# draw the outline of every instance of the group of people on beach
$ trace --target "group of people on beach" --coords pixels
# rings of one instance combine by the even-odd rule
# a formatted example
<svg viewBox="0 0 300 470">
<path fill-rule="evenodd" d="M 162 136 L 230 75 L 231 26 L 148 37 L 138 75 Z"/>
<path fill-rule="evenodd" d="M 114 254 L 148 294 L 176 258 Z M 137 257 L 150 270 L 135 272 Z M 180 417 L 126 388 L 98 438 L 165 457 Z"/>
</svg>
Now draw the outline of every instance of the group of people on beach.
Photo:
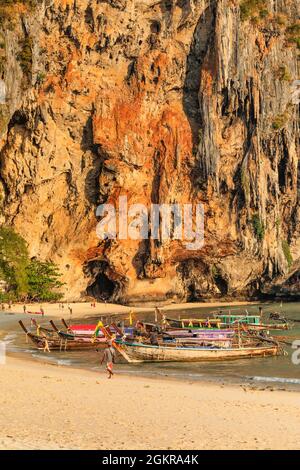
<svg viewBox="0 0 300 470">
<path fill-rule="evenodd" d="M 12 301 L 9 301 L 7 305 L 7 309 L 6 306 L 6 304 L 2 302 L 1 305 L 1 310 L 3 311 L 7 310 L 11 310 L 13 305 Z"/>
<path fill-rule="evenodd" d="M 41 305 L 38 312 L 27 311 L 29 310 L 27 310 L 27 306 L 25 303 L 23 306 L 23 310 L 24 314 L 39 314 L 43 316 L 45 315 L 45 312 L 42 306 Z"/>
<path fill-rule="evenodd" d="M 73 310 L 69 303 L 67 304 L 67 308 L 69 311 L 70 316 L 72 315 L 73 311 Z M 63 303 L 59 303 L 59 310 L 64 310 L 65 306 L 65 304 Z"/>
</svg>

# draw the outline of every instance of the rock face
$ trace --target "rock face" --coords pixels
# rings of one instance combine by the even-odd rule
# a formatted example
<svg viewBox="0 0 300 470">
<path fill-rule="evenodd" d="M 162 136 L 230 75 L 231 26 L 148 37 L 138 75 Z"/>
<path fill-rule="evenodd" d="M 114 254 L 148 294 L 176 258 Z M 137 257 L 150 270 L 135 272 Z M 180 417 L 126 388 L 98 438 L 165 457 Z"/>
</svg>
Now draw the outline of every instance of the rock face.
<svg viewBox="0 0 300 470">
<path fill-rule="evenodd" d="M 299 3 L 292 0 L 244 0 L 53 0 L 39 2 L 35 9 L 30 2 L 21 2 L 12 27 L 3 22 L 1 35 L 4 39 L 0 92 L 6 93 L 6 100 L 1 103 L 1 150 L 0 163 L 1 223 L 12 225 L 28 242 L 31 255 L 52 260 L 59 264 L 66 283 L 66 299 L 78 299 L 86 294 L 122 302 L 136 302 L 256 296 L 280 276 L 288 276 L 292 261 L 300 259 L 299 216 L 299 109 L 296 80 L 299 76 Z M 105 202 L 117 205 L 120 196 L 126 196 L 129 204 L 203 203 L 205 210 L 205 246 L 197 251 L 190 250 L 179 240 L 99 240 L 96 235 L 96 206 Z"/>
</svg>

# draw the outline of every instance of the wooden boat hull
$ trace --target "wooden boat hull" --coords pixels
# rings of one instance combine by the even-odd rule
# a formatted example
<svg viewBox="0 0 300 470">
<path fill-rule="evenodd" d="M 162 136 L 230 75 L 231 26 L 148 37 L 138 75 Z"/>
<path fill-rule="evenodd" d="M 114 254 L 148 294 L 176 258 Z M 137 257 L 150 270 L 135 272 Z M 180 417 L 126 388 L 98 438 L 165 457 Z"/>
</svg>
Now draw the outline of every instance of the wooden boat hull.
<svg viewBox="0 0 300 470">
<path fill-rule="evenodd" d="M 91 336 L 85 336 L 81 335 L 77 336 L 67 333 L 60 331 L 57 334 L 60 339 L 64 341 L 80 343 L 94 343 L 99 344 L 106 343 L 106 341 L 105 337 L 98 337 L 94 338 Z"/>
<path fill-rule="evenodd" d="M 136 363 L 145 362 L 191 362 L 214 361 L 229 360 L 246 358 L 270 356 L 274 356 L 278 354 L 278 346 L 273 345 L 269 346 L 251 347 L 220 349 L 215 348 L 187 347 L 173 347 L 157 346 L 135 343 L 131 344 L 123 342 L 119 344 L 131 361 Z"/>
<path fill-rule="evenodd" d="M 46 351 L 49 348 L 50 351 L 58 351 L 91 350 L 105 348 L 106 346 L 106 341 L 100 342 L 82 341 L 70 340 L 53 340 L 49 338 L 46 338 L 30 334 L 28 334 L 28 337 L 37 348 L 37 349 Z"/>
<path fill-rule="evenodd" d="M 289 330 L 291 325 L 287 324 L 244 324 L 242 325 L 246 327 L 246 329 L 259 331 L 270 330 Z"/>
<path fill-rule="evenodd" d="M 62 351 L 85 350 L 89 350 L 105 348 L 106 346 L 106 340 L 92 342 L 91 340 L 67 340 L 46 336 L 39 336 L 32 333 L 26 331 L 26 335 L 31 341 L 37 349 L 45 351 Z"/>
</svg>

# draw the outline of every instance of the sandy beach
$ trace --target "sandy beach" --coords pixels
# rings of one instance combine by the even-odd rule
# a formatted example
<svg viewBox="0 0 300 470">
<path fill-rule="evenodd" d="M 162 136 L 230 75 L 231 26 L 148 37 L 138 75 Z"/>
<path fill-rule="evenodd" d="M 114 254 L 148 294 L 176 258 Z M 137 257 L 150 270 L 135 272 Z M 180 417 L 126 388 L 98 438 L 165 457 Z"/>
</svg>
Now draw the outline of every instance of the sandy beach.
<svg viewBox="0 0 300 470">
<path fill-rule="evenodd" d="M 64 309 L 60 308 L 58 303 L 26 304 L 28 314 L 30 317 L 30 312 L 39 312 L 42 306 L 46 316 L 61 318 L 63 317 L 70 319 L 69 305 L 72 310 L 71 318 L 73 319 L 93 316 L 97 317 L 104 316 L 108 316 L 116 314 L 121 315 L 129 314 L 130 311 L 135 313 L 144 312 L 154 312 L 155 304 L 151 307 L 147 306 L 136 307 L 110 303 L 101 303 L 97 302 L 93 308 L 90 302 L 72 302 L 68 303 L 64 303 Z M 209 308 L 214 309 L 218 307 L 237 307 L 245 305 L 255 305 L 257 302 L 237 301 L 235 302 L 207 302 L 203 303 L 201 302 L 178 304 L 173 303 L 162 307 L 159 307 L 161 311 L 167 312 L 176 309 L 181 310 Z M 10 311 L 19 314 L 23 313 L 23 308 L 24 304 L 18 303 L 20 304 L 13 304 Z M 9 311 L 6 304 L 5 312 Z"/>
<path fill-rule="evenodd" d="M 300 422 L 299 393 L 267 390 L 253 390 L 249 387 L 213 384 L 121 376 L 116 375 L 112 380 L 108 380 L 104 371 L 100 373 L 43 364 L 8 356 L 6 365 L 0 366 L 1 407 L 0 422 L 0 449 L 300 449 Z"/>
<path fill-rule="evenodd" d="M 14 354 L 7 357 L 6 365 L 0 365 L 0 449 L 222 449 L 300 449 L 300 392 L 282 391 L 261 385 L 235 385 L 160 378 L 149 378 L 119 374 L 116 364 L 116 376 L 108 381 L 104 368 L 99 372 L 56 365 L 35 361 L 26 357 L 19 357 Z M 150 308 L 133 308 L 112 304 L 97 304 L 95 309 L 88 303 L 73 303 L 72 308 L 72 318 L 118 314 L 154 310 Z M 69 318 L 67 304 L 63 313 L 57 304 L 43 304 L 46 316 Z M 224 306 L 229 304 L 212 303 L 198 304 L 168 305 L 164 310 L 177 308 L 182 309 Z M 23 313 L 23 305 L 13 305 L 12 312 Z M 38 311 L 37 305 L 27 306 L 27 310 Z M 229 305 L 237 307 L 243 303 L 236 302 Z"/>
</svg>

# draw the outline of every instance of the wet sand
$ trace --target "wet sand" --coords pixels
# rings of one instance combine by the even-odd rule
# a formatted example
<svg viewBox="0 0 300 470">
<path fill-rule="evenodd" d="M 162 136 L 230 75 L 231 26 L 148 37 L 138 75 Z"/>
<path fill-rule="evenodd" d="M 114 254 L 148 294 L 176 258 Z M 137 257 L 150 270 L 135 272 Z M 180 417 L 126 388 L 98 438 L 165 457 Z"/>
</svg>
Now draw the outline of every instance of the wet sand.
<svg viewBox="0 0 300 470">
<path fill-rule="evenodd" d="M 213 449 L 300 449 L 300 396 L 298 392 L 273 391 L 269 390 L 261 391 L 247 387 L 134 377 L 116 376 L 111 380 L 107 379 L 104 371 L 99 373 L 38 363 L 9 356 L 6 365 L 0 366 L 0 430 L 0 449 Z"/>
</svg>

